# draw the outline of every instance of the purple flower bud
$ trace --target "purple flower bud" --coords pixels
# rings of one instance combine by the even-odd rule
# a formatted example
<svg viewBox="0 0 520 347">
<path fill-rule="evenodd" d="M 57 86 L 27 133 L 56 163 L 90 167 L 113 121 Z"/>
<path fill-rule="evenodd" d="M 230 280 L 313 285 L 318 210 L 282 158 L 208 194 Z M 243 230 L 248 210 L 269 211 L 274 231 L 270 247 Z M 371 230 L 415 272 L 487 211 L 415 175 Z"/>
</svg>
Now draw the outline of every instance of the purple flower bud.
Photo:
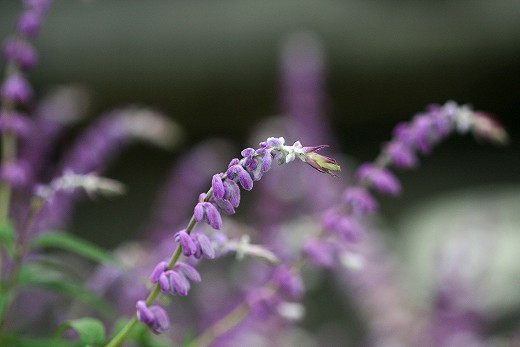
<svg viewBox="0 0 520 347">
<path fill-rule="evenodd" d="M 338 220 L 334 228 L 337 233 L 348 242 L 356 243 L 359 242 L 361 234 L 360 228 L 357 222 L 350 216 L 344 216 Z"/>
<path fill-rule="evenodd" d="M 18 188 L 23 186 L 30 181 L 30 173 L 29 166 L 26 162 L 20 161 L 12 161 L 3 165 L 0 169 L 0 179 L 8 183 L 12 188 Z"/>
<path fill-rule="evenodd" d="M 239 159 L 235 158 L 233 159 L 232 159 L 228 165 L 228 168 L 232 168 L 231 167 L 239 164 Z"/>
<path fill-rule="evenodd" d="M 237 169 L 239 182 L 245 190 L 250 191 L 253 187 L 253 179 L 252 179 L 250 174 L 241 166 L 238 165 L 234 167 L 238 168 Z"/>
<path fill-rule="evenodd" d="M 424 154 L 428 153 L 431 149 L 431 146 L 434 139 L 432 131 L 432 123 L 430 117 L 426 114 L 421 114 L 414 117 L 410 130 L 414 139 L 414 144 L 417 150 Z"/>
<path fill-rule="evenodd" d="M 205 213 L 206 220 L 209 225 L 215 229 L 219 230 L 221 228 L 222 224 L 222 220 L 220 214 L 217 209 L 214 205 L 208 202 L 204 202 L 203 204 Z"/>
<path fill-rule="evenodd" d="M 18 20 L 17 25 L 17 30 L 23 35 L 29 37 L 33 37 L 38 33 L 41 23 L 41 14 L 36 11 L 29 11 L 22 14 Z"/>
<path fill-rule="evenodd" d="M 256 153 L 254 149 L 252 148 L 247 148 L 245 149 L 241 152 L 241 154 L 242 156 L 246 158 L 246 157 L 250 157 L 254 155 Z"/>
<path fill-rule="evenodd" d="M 174 267 L 175 270 L 177 270 L 185 276 L 190 280 L 194 282 L 199 282 L 201 281 L 201 277 L 198 271 L 192 266 L 184 262 L 178 261 Z"/>
<path fill-rule="evenodd" d="M 170 293 L 173 294 L 177 294 L 181 296 L 185 296 L 187 295 L 190 288 L 190 285 L 188 281 L 184 275 L 178 273 L 178 272 L 171 270 L 168 271 L 164 273 L 168 278 L 170 282 Z"/>
<path fill-rule="evenodd" d="M 13 133 L 19 137 L 23 137 L 27 136 L 30 131 L 31 125 L 30 120 L 25 116 L 18 112 L 13 111 L 8 113 L 0 113 L 0 130 L 4 131 L 8 131 Z"/>
<path fill-rule="evenodd" d="M 42 13 L 47 11 L 51 4 L 51 0 L 25 0 L 24 3 L 25 7 L 29 9 L 30 10 Z"/>
<path fill-rule="evenodd" d="M 204 218 L 204 211 L 203 204 L 202 202 L 198 202 L 194 209 L 194 218 L 196 222 L 201 222 Z"/>
<path fill-rule="evenodd" d="M 2 85 L 1 89 L 1 93 L 2 97 L 10 101 L 20 103 L 24 103 L 28 101 L 32 98 L 33 94 L 32 88 L 27 81 L 21 74 L 16 73 L 11 75 L 6 79 Z"/>
<path fill-rule="evenodd" d="M 158 279 L 158 281 L 161 291 L 165 293 L 169 293 L 171 290 L 170 282 L 166 274 L 164 273 L 165 272 L 161 273 Z"/>
<path fill-rule="evenodd" d="M 227 200 L 231 203 L 234 208 L 238 207 L 240 203 L 240 189 L 236 182 L 232 181 L 234 180 L 227 179 L 224 181 L 224 185 L 226 193 L 224 197 Z"/>
<path fill-rule="evenodd" d="M 157 283 L 159 280 L 160 275 L 164 273 L 164 272 L 167 267 L 167 262 L 163 261 L 159 263 L 158 263 L 152 272 L 149 278 L 152 283 Z"/>
<path fill-rule="evenodd" d="M 343 195 L 343 199 L 346 204 L 350 207 L 352 212 L 355 214 L 361 215 L 373 213 L 377 210 L 378 206 L 377 202 L 366 189 L 358 187 L 350 187 L 345 190 Z"/>
<path fill-rule="evenodd" d="M 175 241 L 179 243 L 180 243 L 181 247 L 182 247 L 182 251 L 185 256 L 189 256 L 195 254 L 197 251 L 197 247 L 190 236 L 189 236 L 185 230 L 182 230 L 175 234 Z"/>
<path fill-rule="evenodd" d="M 269 147 L 273 147 L 280 146 L 284 145 L 285 142 L 283 138 L 277 138 L 271 137 L 267 139 L 266 142 Z"/>
<path fill-rule="evenodd" d="M 334 265 L 334 261 L 335 251 L 334 244 L 327 242 L 324 240 L 309 240 L 304 246 L 303 250 L 306 255 L 309 259 L 312 264 L 317 267 L 330 267 Z"/>
<path fill-rule="evenodd" d="M 136 305 L 137 311 L 137 317 L 139 321 L 145 324 L 149 325 L 154 321 L 155 317 L 153 313 L 146 305 L 146 304 L 143 300 L 139 300 Z"/>
<path fill-rule="evenodd" d="M 292 299 L 296 299 L 302 296 L 304 291 L 304 287 L 303 282 L 300 276 L 295 274 L 293 271 L 286 266 L 282 265 L 276 269 L 273 275 L 273 281 L 277 284 L 281 291 L 283 293 L 288 296 Z"/>
<path fill-rule="evenodd" d="M 225 195 L 225 191 L 221 176 L 220 174 L 215 174 L 212 179 L 212 183 L 213 195 L 215 199 L 219 200 L 223 199 L 224 195 Z"/>
<path fill-rule="evenodd" d="M 154 325 L 151 327 L 154 333 L 159 334 L 164 332 L 168 330 L 170 325 L 169 318 L 168 316 L 162 307 L 155 305 L 154 305 L 150 307 L 150 310 L 153 314 L 155 318 Z"/>
<path fill-rule="evenodd" d="M 228 215 L 231 215 L 235 213 L 235 209 L 234 208 L 230 201 L 226 200 L 217 200 L 215 201 L 219 209 Z"/>
<path fill-rule="evenodd" d="M 357 174 L 358 179 L 362 181 L 368 182 L 374 189 L 383 194 L 397 195 L 401 192 L 401 187 L 399 182 L 391 172 L 383 168 L 375 166 L 373 164 L 368 163 L 364 164 L 358 169 Z"/>
<path fill-rule="evenodd" d="M 197 233 L 195 237 L 199 244 L 199 247 L 201 251 L 202 255 L 209 259 L 214 259 L 215 257 L 215 252 L 212 244 L 208 238 L 207 237 L 207 236 L 201 233 Z"/>
<path fill-rule="evenodd" d="M 388 155 L 392 164 L 396 167 L 402 169 L 407 169 L 413 167 L 417 165 L 417 158 L 409 147 L 400 142 L 394 141 L 386 144 L 384 150 Z"/>
<path fill-rule="evenodd" d="M 136 303 L 137 313 L 137 319 L 141 322 L 149 326 L 151 330 L 155 333 L 161 333 L 165 331 L 169 328 L 169 319 L 166 313 L 160 306 L 154 305 L 147 307 L 145 301 L 141 300 Z"/>
<path fill-rule="evenodd" d="M 264 173 L 268 171 L 271 168 L 272 160 L 271 152 L 269 151 L 265 153 L 262 159 L 261 168 L 262 173 Z"/>
<path fill-rule="evenodd" d="M 36 65 L 37 61 L 37 55 L 36 51 L 28 42 L 15 39 L 9 39 L 4 46 L 4 55 L 7 60 L 12 61 L 19 65 L 23 69 L 27 70 L 32 68 Z"/>
</svg>

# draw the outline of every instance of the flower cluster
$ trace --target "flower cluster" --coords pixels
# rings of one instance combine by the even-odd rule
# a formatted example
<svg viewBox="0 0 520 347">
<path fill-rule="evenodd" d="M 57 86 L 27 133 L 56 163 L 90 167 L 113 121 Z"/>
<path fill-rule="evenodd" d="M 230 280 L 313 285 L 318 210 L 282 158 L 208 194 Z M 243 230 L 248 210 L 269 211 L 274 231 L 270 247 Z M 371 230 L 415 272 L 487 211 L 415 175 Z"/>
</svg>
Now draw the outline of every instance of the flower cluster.
<svg viewBox="0 0 520 347">
<path fill-rule="evenodd" d="M 470 132 L 476 137 L 501 144 L 507 143 L 507 134 L 498 122 L 485 113 L 474 111 L 467 105 L 460 106 L 453 102 L 448 102 L 443 105 L 431 105 L 426 112 L 415 115 L 411 121 L 398 124 L 394 129 L 392 139 L 384 145 L 381 154 L 372 162 L 361 164 L 356 173 L 357 184 L 346 188 L 343 194 L 343 200 L 340 205 L 328 210 L 324 215 L 323 226 L 327 236 L 322 236 L 317 240 L 309 240 L 304 250 L 315 265 L 325 266 L 333 264 L 333 259 L 341 254 L 344 245 L 352 245 L 359 241 L 362 236 L 359 217 L 376 212 L 378 207 L 377 202 L 370 192 L 371 190 L 384 195 L 398 195 L 401 191 L 401 184 L 389 168 L 408 169 L 415 167 L 418 163 L 418 154 L 429 154 L 434 146 L 455 132 L 462 134 Z M 344 241 L 338 243 L 332 240 Z"/>
<path fill-rule="evenodd" d="M 150 277 L 150 281 L 158 286 L 161 292 L 170 294 L 183 296 L 187 295 L 190 288 L 189 280 L 197 282 L 201 280 L 200 276 L 192 266 L 177 260 L 181 253 L 185 256 L 199 259 L 203 256 L 210 259 L 215 257 L 215 251 L 209 239 L 203 233 L 191 233 L 196 223 L 205 222 L 214 229 L 219 230 L 222 226 L 222 220 L 221 213 L 233 214 L 240 203 L 240 186 L 246 190 L 251 190 L 255 181 L 259 181 L 270 168 L 273 161 L 281 165 L 293 161 L 297 158 L 310 165 L 318 171 L 333 174 L 333 171 L 339 171 L 340 167 L 334 159 L 317 154 L 316 152 L 327 146 L 303 147 L 299 141 L 295 142 L 292 146 L 286 145 L 283 137 L 276 138 L 270 137 L 265 141 L 261 142 L 258 149 L 249 148 L 243 149 L 241 159 L 235 158 L 231 160 L 226 171 L 213 176 L 210 191 L 200 194 L 199 201 L 194 208 L 192 221 L 187 228 L 176 233 L 175 240 L 179 246 L 169 262 L 163 261 L 156 266 Z M 156 320 L 150 319 L 138 309 L 137 319 L 155 331 Z M 284 287 L 293 281 L 280 280 Z"/>
</svg>

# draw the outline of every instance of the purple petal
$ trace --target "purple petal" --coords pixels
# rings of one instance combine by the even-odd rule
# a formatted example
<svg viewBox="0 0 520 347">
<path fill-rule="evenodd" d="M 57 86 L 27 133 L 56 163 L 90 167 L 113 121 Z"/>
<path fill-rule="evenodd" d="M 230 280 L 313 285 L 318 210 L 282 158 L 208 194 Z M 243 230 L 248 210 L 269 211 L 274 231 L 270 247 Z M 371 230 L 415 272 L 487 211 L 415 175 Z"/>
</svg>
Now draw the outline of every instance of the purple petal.
<svg viewBox="0 0 520 347">
<path fill-rule="evenodd" d="M 190 280 L 194 282 L 199 282 L 201 281 L 201 277 L 198 271 L 192 266 L 184 262 L 179 262 L 175 265 L 175 269 L 176 269 L 184 275 Z"/>
<path fill-rule="evenodd" d="M 157 305 L 154 305 L 150 307 L 150 311 L 152 312 L 155 317 L 155 321 L 153 325 L 152 327 L 151 325 L 152 330 L 156 333 L 162 333 L 169 329 L 170 323 L 168 315 L 166 313 L 163 308 Z"/>
<path fill-rule="evenodd" d="M 164 272 L 160 274 L 158 281 L 160 288 L 163 293 L 169 293 L 171 290 L 170 282 L 168 278 Z"/>
<path fill-rule="evenodd" d="M 268 153 L 265 153 L 262 159 L 261 169 L 262 173 L 264 173 L 268 171 L 271 167 L 272 159 L 271 153 L 270 152 L 266 152 Z"/>
<path fill-rule="evenodd" d="M 228 215 L 231 215 L 235 213 L 235 209 L 234 208 L 230 201 L 226 200 L 217 200 L 215 201 L 219 209 Z"/>
<path fill-rule="evenodd" d="M 197 247 L 190 236 L 189 236 L 185 230 L 181 230 L 176 234 L 175 239 L 178 243 L 179 242 L 182 248 L 182 251 L 185 256 L 189 256 L 195 254 L 197 251 Z"/>
<path fill-rule="evenodd" d="M 223 199 L 224 195 L 225 195 L 225 191 L 221 176 L 220 174 L 217 174 L 213 176 L 212 181 L 213 197 L 214 195 L 215 199 L 219 200 Z"/>
<path fill-rule="evenodd" d="M 171 285 L 171 290 L 173 290 L 173 293 L 181 296 L 185 296 L 187 295 L 190 288 L 190 287 L 189 283 L 184 275 L 182 275 L 175 271 L 171 270 L 167 272 L 167 275 L 170 281 Z"/>
<path fill-rule="evenodd" d="M 229 201 L 235 209 L 239 206 L 240 202 L 240 189 L 236 182 L 232 181 L 234 180 L 227 179 L 224 182 L 224 184 L 226 192 L 225 199 Z"/>
<path fill-rule="evenodd" d="M 201 222 L 204 218 L 204 212 L 203 203 L 197 203 L 197 204 L 194 209 L 194 218 L 196 222 Z"/>
<path fill-rule="evenodd" d="M 212 244 L 205 234 L 201 234 L 203 233 L 199 233 L 196 235 L 197 241 L 198 241 L 203 254 L 206 258 L 213 259 L 215 258 L 215 252 Z"/>
<path fill-rule="evenodd" d="M 220 229 L 222 225 L 222 221 L 221 216 L 216 207 L 212 204 L 208 202 L 204 202 L 203 204 L 205 211 L 206 219 L 208 224 L 215 229 L 219 230 Z"/>
<path fill-rule="evenodd" d="M 253 187 L 253 181 L 250 174 L 241 166 L 237 165 L 236 170 L 238 174 L 238 178 L 240 183 L 244 189 L 248 191 L 252 189 Z"/>
<path fill-rule="evenodd" d="M 139 300 L 136 305 L 137 311 L 137 317 L 139 321 L 148 325 L 149 324 L 153 322 L 155 318 L 153 313 L 152 312 L 146 305 L 145 301 L 141 300 Z"/>
<path fill-rule="evenodd" d="M 156 283 L 159 281 L 159 277 L 165 270 L 167 266 L 167 262 L 163 261 L 157 264 L 157 265 L 152 272 L 149 278 L 152 283 Z"/>
</svg>

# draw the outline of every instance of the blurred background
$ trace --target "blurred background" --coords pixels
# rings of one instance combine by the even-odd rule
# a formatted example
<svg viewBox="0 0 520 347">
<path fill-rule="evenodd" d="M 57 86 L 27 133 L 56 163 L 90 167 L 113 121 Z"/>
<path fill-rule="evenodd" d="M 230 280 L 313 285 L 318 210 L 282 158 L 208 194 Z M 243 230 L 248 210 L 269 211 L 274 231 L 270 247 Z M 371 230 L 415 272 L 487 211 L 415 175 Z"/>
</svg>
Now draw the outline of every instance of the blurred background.
<svg viewBox="0 0 520 347">
<path fill-rule="evenodd" d="M 394 231 L 405 246 L 399 251 L 411 257 L 425 239 L 413 239 L 410 229 L 417 230 L 409 208 L 433 210 L 429 203 L 433 198 L 442 208 L 448 195 L 454 202 L 472 195 L 472 204 L 493 195 L 493 205 L 508 211 L 510 217 L 519 215 L 518 188 L 520 173 L 520 121 L 520 2 L 513 0 L 425 0 L 363 1 L 303 0 L 221 1 L 58 0 L 50 11 L 36 45 L 40 53 L 40 65 L 30 76 L 39 95 L 56 85 L 74 83 L 86 87 L 93 97 L 89 112 L 92 118 L 111 109 L 129 104 L 150 106 L 167 114 L 183 129 L 181 142 L 172 152 L 138 145 L 125 152 L 111 167 L 107 175 L 120 180 L 129 186 L 129 193 L 116 201 L 85 202 L 77 212 L 71 229 L 98 243 L 111 248 L 136 234 L 146 221 L 151 203 L 170 169 L 182 153 L 201 140 L 217 137 L 230 139 L 239 149 L 256 144 L 247 143 L 250 133 L 263 119 L 281 113 L 281 50 L 287 36 L 300 31 L 311 32 L 322 44 L 325 72 L 326 113 L 331 123 L 338 148 L 333 149 L 355 158 L 347 163 L 373 159 L 397 122 L 407 120 L 430 104 L 453 100 L 496 115 L 510 133 L 511 143 L 505 148 L 478 145 L 469 136 L 450 139 L 422 162 L 417 170 L 400 174 L 405 192 L 399 200 L 384 199 L 382 211 Z M 0 38 L 10 34 L 21 5 L 19 1 L 3 0 L 0 4 Z M 519 232 L 517 223 L 509 227 Z M 346 176 L 350 169 L 344 165 Z"/>
</svg>

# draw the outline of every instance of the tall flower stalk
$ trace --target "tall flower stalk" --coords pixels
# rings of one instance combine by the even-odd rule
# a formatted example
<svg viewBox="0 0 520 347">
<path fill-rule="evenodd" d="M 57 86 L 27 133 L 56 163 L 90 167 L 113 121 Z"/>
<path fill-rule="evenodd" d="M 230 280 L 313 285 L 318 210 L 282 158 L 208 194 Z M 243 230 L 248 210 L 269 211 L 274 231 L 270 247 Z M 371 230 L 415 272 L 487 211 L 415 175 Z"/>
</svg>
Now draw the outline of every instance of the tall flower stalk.
<svg viewBox="0 0 520 347">
<path fill-rule="evenodd" d="M 205 222 L 213 228 L 219 230 L 222 225 L 222 219 L 220 213 L 233 214 L 240 203 L 240 191 L 239 184 L 246 190 L 251 190 L 255 181 L 260 180 L 265 173 L 270 169 L 273 161 L 279 164 L 289 163 L 297 158 L 310 165 L 318 171 L 333 174 L 341 169 L 335 160 L 315 153 L 324 146 L 310 147 L 303 147 L 298 140 L 291 146 L 285 145 L 284 137 L 276 138 L 271 137 L 260 143 L 258 149 L 249 148 L 243 149 L 241 159 L 235 158 L 230 162 L 226 171 L 213 176 L 211 188 L 206 193 L 202 193 L 186 228 L 178 232 L 175 236 L 178 245 L 168 261 L 160 262 L 155 268 L 150 276 L 150 280 L 154 285 L 146 299 L 138 302 L 136 306 L 138 312 L 106 346 L 111 347 L 119 346 L 126 338 L 138 321 L 148 325 L 154 332 L 159 333 L 169 328 L 169 321 L 165 312 L 159 305 L 152 305 L 161 292 L 170 294 L 183 296 L 187 295 L 190 286 L 189 281 L 200 281 L 200 276 L 196 270 L 186 263 L 179 262 L 181 255 L 187 256 L 212 258 L 216 255 L 205 234 L 193 233 L 195 226 L 200 222 Z"/>
</svg>

